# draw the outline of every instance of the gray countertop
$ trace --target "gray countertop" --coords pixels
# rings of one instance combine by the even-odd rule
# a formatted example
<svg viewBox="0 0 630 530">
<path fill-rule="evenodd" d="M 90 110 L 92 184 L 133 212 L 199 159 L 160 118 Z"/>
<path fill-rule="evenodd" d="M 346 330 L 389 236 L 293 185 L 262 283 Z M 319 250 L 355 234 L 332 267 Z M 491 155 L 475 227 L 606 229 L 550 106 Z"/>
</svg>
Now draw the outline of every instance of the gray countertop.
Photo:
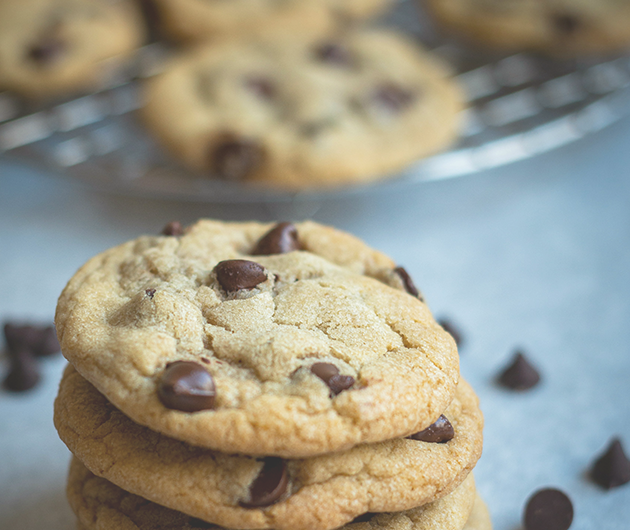
<svg viewBox="0 0 630 530">
<path fill-rule="evenodd" d="M 269 220 L 308 217 L 352 232 L 406 266 L 437 317 L 447 316 L 461 329 L 465 342 L 461 349 L 461 371 L 479 393 L 486 420 L 484 454 L 476 470 L 477 485 L 490 507 L 496 530 L 517 530 L 526 498 L 537 488 L 555 485 L 571 495 L 575 508 L 574 530 L 622 530 L 630 526 L 630 484 L 607 493 L 587 480 L 584 472 L 613 435 L 620 435 L 630 450 L 630 155 L 630 122 L 625 121 L 589 138 L 531 160 L 468 177 L 333 200 L 260 205 L 189 204 L 102 194 L 0 159 L 0 319 L 51 322 L 58 293 L 76 269 L 93 254 L 143 233 L 156 233 L 172 218 L 188 223 L 199 217 Z M 44 361 L 44 383 L 30 393 L 15 395 L 0 391 L 0 528 L 10 530 L 71 530 L 75 522 L 63 496 L 69 454 L 57 437 L 52 424 L 52 403 L 64 362 L 60 357 Z M 527 393 L 512 393 L 494 385 L 495 373 L 509 361 L 516 347 L 524 349 L 543 374 L 542 385 Z"/>
</svg>

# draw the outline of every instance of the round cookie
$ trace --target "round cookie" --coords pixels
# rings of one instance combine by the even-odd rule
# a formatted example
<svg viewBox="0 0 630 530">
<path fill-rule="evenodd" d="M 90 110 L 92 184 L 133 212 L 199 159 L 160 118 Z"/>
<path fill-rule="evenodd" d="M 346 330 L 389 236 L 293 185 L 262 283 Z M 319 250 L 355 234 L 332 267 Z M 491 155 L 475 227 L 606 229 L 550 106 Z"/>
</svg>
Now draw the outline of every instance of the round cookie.
<svg viewBox="0 0 630 530">
<path fill-rule="evenodd" d="M 265 33 L 275 33 L 298 27 L 300 31 L 319 32 L 330 30 L 335 24 L 374 16 L 391 4 L 393 0 L 285 0 L 281 2 L 274 0 L 232 0 L 228 2 L 209 2 L 205 0 L 156 0 L 156 6 L 161 24 L 168 35 L 180 40 L 202 40 Z"/>
<path fill-rule="evenodd" d="M 257 458 L 220 453 L 192 446 L 164 436 L 132 422 L 113 406 L 70 366 L 63 377 L 55 407 L 55 421 L 60 437 L 69 448 L 91 471 L 124 489 L 164 506 L 231 528 L 294 530 L 328 530 L 339 526 L 364 513 L 406 510 L 438 499 L 456 488 L 473 468 L 481 454 L 483 420 L 474 392 L 464 381 L 460 382 L 456 396 L 444 414 L 453 428 L 453 438 L 442 443 L 405 438 L 358 446 L 346 451 L 302 459 Z M 281 469 L 285 476 L 283 481 L 269 479 L 265 496 L 254 486 L 262 475 Z"/>
<path fill-rule="evenodd" d="M 465 530 L 492 530 L 492 524 L 490 515 L 487 507 L 482 498 L 477 494 L 472 511 L 466 524 Z"/>
<path fill-rule="evenodd" d="M 390 176 L 416 160 L 448 146 L 457 136 L 463 101 L 459 88 L 439 60 L 399 34 L 384 31 L 364 30 L 318 37 L 302 34 L 285 34 L 256 39 L 233 40 L 199 48 L 182 54 L 146 85 L 142 115 L 148 127 L 173 154 L 192 170 L 214 178 L 235 182 L 259 183 L 287 189 L 319 188 L 369 182 Z"/>
<path fill-rule="evenodd" d="M 489 46 L 511 51 L 528 50 L 544 51 L 553 54 L 569 56 L 585 54 L 608 53 L 621 50 L 630 46 L 630 2 L 622 0 L 428 0 L 429 7 L 438 20 L 455 34 L 459 34 Z"/>
<path fill-rule="evenodd" d="M 131 54 L 144 41 L 144 28 L 136 3 L 125 0 L 1 0 L 0 5 L 0 87 L 34 98 L 54 96 L 98 88 L 113 65 L 106 60 L 119 60 Z"/>
<path fill-rule="evenodd" d="M 222 528 L 191 517 L 183 513 L 166 508 L 125 491 L 107 481 L 92 474 L 78 459 L 74 458 L 71 462 L 67 488 L 67 494 L 69 502 L 78 519 L 79 529 L 86 530 L 191 530 L 201 528 L 216 530 L 223 530 Z M 405 528 L 409 530 L 461 530 L 485 530 L 486 526 L 470 528 L 465 525 L 471 510 L 477 509 L 476 493 L 472 473 L 458 488 L 448 495 L 437 501 L 404 512 L 373 515 L 367 521 L 350 523 L 342 528 L 346 530 L 394 530 L 398 528 Z"/>
<path fill-rule="evenodd" d="M 451 401 L 459 378 L 457 348 L 452 338 L 436 323 L 427 307 L 416 297 L 310 252 L 308 231 L 317 232 L 313 225 L 296 225 L 303 250 L 267 255 L 255 255 L 271 225 L 200 222 L 191 227 L 183 236 L 145 236 L 109 250 L 91 259 L 70 281 L 57 302 L 56 327 L 62 350 L 67 359 L 115 405 L 136 422 L 180 440 L 221 451 L 299 457 L 345 449 L 358 444 L 403 436 L 431 425 Z M 174 385 L 184 394 L 173 398 Z M 341 249 L 339 261 L 351 258 Z M 324 254 L 336 253 L 333 245 Z M 197 401 L 191 408 L 186 401 Z"/>
</svg>

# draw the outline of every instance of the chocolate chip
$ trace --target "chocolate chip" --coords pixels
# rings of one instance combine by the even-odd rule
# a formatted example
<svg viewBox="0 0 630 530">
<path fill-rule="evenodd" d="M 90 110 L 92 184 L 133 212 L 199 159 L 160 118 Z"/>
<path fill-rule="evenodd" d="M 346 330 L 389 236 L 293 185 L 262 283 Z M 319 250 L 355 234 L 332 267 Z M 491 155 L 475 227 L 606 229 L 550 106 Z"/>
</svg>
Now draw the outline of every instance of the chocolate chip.
<svg viewBox="0 0 630 530">
<path fill-rule="evenodd" d="M 409 436 L 410 439 L 432 443 L 446 443 L 454 437 L 454 430 L 452 425 L 444 415 L 441 415 L 437 421 L 424 430 Z"/>
<path fill-rule="evenodd" d="M 337 395 L 344 390 L 348 389 L 354 385 L 355 379 L 351 376 L 340 374 L 338 367 L 330 363 L 317 362 L 311 366 L 311 372 L 323 381 L 324 381 L 331 391 L 331 395 Z"/>
<path fill-rule="evenodd" d="M 443 318 L 438 320 L 438 322 L 443 329 L 452 336 L 455 342 L 458 347 L 462 345 L 462 339 L 461 335 L 459 331 L 453 324 L 450 320 Z"/>
<path fill-rule="evenodd" d="M 15 392 L 21 392 L 26 391 L 36 386 L 40 379 L 39 369 L 36 361 L 31 353 L 26 350 L 20 350 L 11 354 L 10 359 L 10 367 L 9 372 L 3 382 L 3 387 L 7 390 Z"/>
<path fill-rule="evenodd" d="M 227 138 L 213 145 L 210 154 L 210 168 L 214 175 L 223 180 L 232 181 L 240 181 L 244 180 L 252 174 L 259 168 L 263 161 L 264 157 L 263 149 L 256 141 L 236 138 Z"/>
<path fill-rule="evenodd" d="M 540 376 L 538 372 L 525 357 L 522 352 L 517 351 L 511 364 L 504 369 L 498 376 L 498 382 L 505 387 L 514 390 L 527 390 L 537 385 L 540 380 Z"/>
<path fill-rule="evenodd" d="M 410 276 L 404 268 L 399 266 L 395 268 L 393 272 L 399 276 L 403 284 L 405 291 L 413 296 L 415 296 L 422 300 L 419 292 Z"/>
<path fill-rule="evenodd" d="M 182 224 L 178 221 L 171 221 L 162 229 L 161 234 L 166 236 L 170 236 L 177 237 L 184 235 L 184 229 Z"/>
<path fill-rule="evenodd" d="M 376 88 L 373 92 L 372 99 L 376 105 L 392 113 L 399 113 L 407 107 L 411 105 L 415 98 L 414 94 L 410 91 L 394 83 L 384 83 Z"/>
<path fill-rule="evenodd" d="M 567 530 L 571 525 L 573 518 L 573 507 L 570 499 L 562 492 L 556 489 L 549 488 L 540 490 L 531 496 L 526 505 L 524 516 L 524 524 L 525 530 Z"/>
<path fill-rule="evenodd" d="M 40 334 L 38 343 L 32 350 L 33 354 L 39 357 L 48 356 L 60 352 L 60 347 L 54 326 L 48 326 L 40 329 Z"/>
<path fill-rule="evenodd" d="M 594 462 L 590 475 L 593 481 L 605 489 L 611 489 L 630 482 L 630 463 L 624 451 L 620 438 L 613 438 L 610 443 L 606 451 Z"/>
<path fill-rule="evenodd" d="M 156 292 L 156 290 L 155 288 L 145 289 L 145 295 L 152 300 Z"/>
<path fill-rule="evenodd" d="M 578 29 L 581 25 L 580 19 L 574 15 L 563 13 L 557 13 L 552 16 L 552 23 L 557 32 L 567 36 L 574 34 Z"/>
<path fill-rule="evenodd" d="M 60 347 L 57 339 L 55 330 L 53 326 L 16 325 L 11 323 L 5 323 L 4 328 L 4 333 L 7 345 L 9 355 L 25 350 L 31 354 L 39 357 L 51 355 L 60 351 Z"/>
<path fill-rule="evenodd" d="M 262 469 L 250 487 L 248 500 L 241 503 L 243 507 L 250 508 L 263 507 L 271 505 L 278 501 L 284 494 L 287 490 L 289 480 L 287 466 L 286 462 L 282 459 L 277 457 L 269 457 L 264 460 Z"/>
<path fill-rule="evenodd" d="M 258 242 L 253 252 L 253 255 L 267 255 L 287 253 L 301 248 L 298 237 L 297 228 L 292 223 L 286 222 L 281 222 L 265 234 Z"/>
<path fill-rule="evenodd" d="M 202 366 L 194 362 L 186 361 L 178 361 L 168 365 L 163 373 L 158 386 L 158 394 L 161 401 L 167 408 L 187 412 L 194 412 L 213 408 L 216 392 L 214 378 Z"/>
<path fill-rule="evenodd" d="M 267 276 L 264 267 L 255 262 L 237 259 L 235 260 L 228 260 L 220 262 L 216 265 L 214 270 L 216 274 L 217 280 L 223 289 L 227 292 L 234 292 L 243 289 L 249 290 L 254 288 L 259 284 L 267 280 Z"/>
<path fill-rule="evenodd" d="M 275 98 L 277 91 L 275 84 L 269 79 L 265 77 L 252 75 L 246 78 L 244 82 L 245 87 L 261 99 L 266 100 L 271 100 Z"/>
<path fill-rule="evenodd" d="M 348 48 L 338 43 L 332 42 L 327 42 L 318 46 L 315 50 L 315 56 L 319 61 L 337 66 L 346 67 L 353 65 L 353 58 Z"/>
<path fill-rule="evenodd" d="M 49 66 L 61 58 L 66 53 L 66 43 L 55 36 L 52 35 L 44 37 L 38 42 L 31 47 L 28 51 L 28 58 L 36 63 L 40 66 Z"/>
</svg>

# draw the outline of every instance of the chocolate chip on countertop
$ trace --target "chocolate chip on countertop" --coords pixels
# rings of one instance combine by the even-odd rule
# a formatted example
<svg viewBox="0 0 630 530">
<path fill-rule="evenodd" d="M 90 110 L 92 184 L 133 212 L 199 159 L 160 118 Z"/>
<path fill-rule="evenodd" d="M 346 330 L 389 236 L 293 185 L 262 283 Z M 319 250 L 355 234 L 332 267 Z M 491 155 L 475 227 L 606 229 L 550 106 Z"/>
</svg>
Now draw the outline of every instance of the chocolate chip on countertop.
<svg viewBox="0 0 630 530">
<path fill-rule="evenodd" d="M 566 494 L 556 489 L 550 488 L 540 490 L 533 494 L 527 502 L 524 515 L 524 524 L 525 530 L 567 530 L 571 525 L 573 518 L 573 506 L 571 501 Z"/>
<path fill-rule="evenodd" d="M 49 66 L 62 57 L 66 53 L 67 47 L 64 41 L 58 37 L 53 35 L 49 35 L 42 38 L 28 49 L 28 58 L 40 66 Z"/>
<path fill-rule="evenodd" d="M 517 351 L 510 365 L 505 368 L 498 376 L 498 382 L 505 387 L 514 390 L 527 390 L 537 385 L 540 380 L 540 375 L 534 366 L 531 365 L 522 352 Z"/>
<path fill-rule="evenodd" d="M 182 224 L 178 221 L 171 221 L 166 225 L 161 232 L 162 235 L 169 236 L 178 237 L 184 235 L 184 228 Z"/>
<path fill-rule="evenodd" d="M 611 489 L 630 482 L 630 461 L 625 454 L 620 438 L 613 438 L 606 450 L 594 463 L 590 473 L 591 479 L 600 486 L 606 489 Z"/>
<path fill-rule="evenodd" d="M 443 329 L 452 336 L 457 346 L 461 346 L 462 342 L 462 338 L 461 334 L 457 328 L 453 324 L 450 320 L 443 318 L 439 319 L 438 318 L 438 322 Z"/>
<path fill-rule="evenodd" d="M 252 140 L 248 140 L 235 138 L 227 138 L 212 146 L 210 156 L 210 168 L 213 174 L 222 180 L 231 181 L 243 181 L 256 171 L 263 162 L 263 150 L 259 143 Z"/>
<path fill-rule="evenodd" d="M 336 66 L 340 66 L 344 67 L 351 66 L 353 62 L 353 58 L 348 48 L 338 43 L 332 42 L 327 42 L 318 46 L 315 50 L 315 56 L 319 61 L 331 64 Z"/>
<path fill-rule="evenodd" d="M 352 376 L 340 374 L 338 367 L 330 363 L 319 362 L 313 364 L 311 367 L 311 372 L 327 384 L 330 390 L 332 395 L 337 395 L 344 390 L 348 389 L 354 385 L 355 380 Z"/>
<path fill-rule="evenodd" d="M 163 373 L 158 386 L 158 394 L 161 401 L 167 408 L 187 412 L 194 412 L 214 408 L 216 389 L 213 377 L 203 366 L 191 361 L 178 361 L 168 365 Z"/>
<path fill-rule="evenodd" d="M 258 242 L 253 252 L 253 255 L 263 255 L 282 254 L 301 249 L 297 229 L 292 223 L 286 222 L 279 223 L 264 235 Z"/>
<path fill-rule="evenodd" d="M 19 350 L 11 353 L 10 358 L 10 366 L 9 371 L 3 382 L 3 387 L 7 390 L 14 392 L 21 392 L 26 391 L 36 386 L 40 379 L 39 367 L 32 354 L 27 350 Z"/>
<path fill-rule="evenodd" d="M 410 439 L 432 443 L 446 443 L 454 437 L 454 428 L 447 418 L 442 414 L 437 421 L 424 430 L 409 436 Z"/>
<path fill-rule="evenodd" d="M 373 92 L 372 99 L 377 106 L 393 113 L 399 113 L 412 104 L 415 98 L 414 93 L 394 83 L 384 83 L 376 88 Z"/>
<path fill-rule="evenodd" d="M 48 356 L 59 352 L 60 348 L 55 331 L 54 326 L 17 325 L 7 322 L 4 326 L 4 333 L 9 355 L 26 350 L 31 354 L 39 357 Z"/>
<path fill-rule="evenodd" d="M 422 300 L 422 298 L 412 279 L 405 269 L 399 266 L 394 269 L 394 273 L 396 273 L 400 278 L 403 284 L 405 291 L 413 296 L 415 296 Z"/>
<path fill-rule="evenodd" d="M 242 289 L 250 290 L 254 288 L 259 284 L 267 280 L 267 276 L 264 267 L 255 262 L 244 260 L 237 259 L 233 260 L 228 260 L 220 262 L 216 265 L 214 270 L 218 281 L 222 288 L 227 292 L 235 292 Z"/>
<path fill-rule="evenodd" d="M 251 508 L 264 507 L 274 504 L 284 495 L 287 490 L 289 481 L 287 465 L 283 459 L 276 457 L 265 458 L 263 466 L 259 474 L 250 486 L 249 495 L 249 499 L 241 503 L 242 507 Z"/>
</svg>

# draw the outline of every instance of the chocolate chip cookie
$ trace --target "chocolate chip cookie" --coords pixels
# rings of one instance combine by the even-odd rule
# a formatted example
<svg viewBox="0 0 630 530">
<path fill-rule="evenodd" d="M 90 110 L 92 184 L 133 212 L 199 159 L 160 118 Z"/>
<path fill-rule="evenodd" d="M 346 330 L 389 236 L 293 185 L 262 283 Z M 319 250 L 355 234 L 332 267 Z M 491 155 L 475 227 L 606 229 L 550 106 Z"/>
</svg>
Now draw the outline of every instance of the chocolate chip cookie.
<svg viewBox="0 0 630 530">
<path fill-rule="evenodd" d="M 62 352 L 83 376 L 134 421 L 175 438 L 220 451 L 298 457 L 351 448 L 355 445 L 407 435 L 430 426 L 451 401 L 459 378 L 457 348 L 452 338 L 436 323 L 426 305 L 417 297 L 355 270 L 372 264 L 356 264 L 353 270 L 324 257 L 337 253 L 333 241 L 322 257 L 311 250 L 309 232 L 324 234 L 313 224 L 297 225 L 297 240 L 302 250 L 288 251 L 266 240 L 274 226 L 200 221 L 180 236 L 145 236 L 95 256 L 73 276 L 60 297 L 55 321 Z M 338 263 L 351 260 L 352 250 L 339 249 Z"/>
<path fill-rule="evenodd" d="M 193 446 L 164 436 L 132 422 L 112 405 L 70 366 L 63 377 L 55 407 L 55 422 L 60 436 L 70 449 L 91 471 L 125 489 L 159 504 L 231 528 L 295 530 L 327 530 L 338 527 L 367 512 L 384 512 L 405 510 L 436 500 L 456 488 L 471 471 L 481 454 L 483 420 L 476 395 L 464 381 L 460 381 L 455 398 L 432 427 L 405 438 L 358 446 L 346 451 L 303 459 L 261 458 L 225 454 Z"/>
<path fill-rule="evenodd" d="M 454 32 L 493 47 L 508 50 L 536 50 L 562 55 L 573 55 L 599 53 L 609 53 L 630 47 L 630 3 L 623 0 L 427 0 L 430 8 L 439 21 Z"/>
<path fill-rule="evenodd" d="M 77 516 L 80 530 L 190 530 L 204 528 L 215 530 L 223 530 L 222 528 L 192 517 L 183 513 L 166 508 L 124 491 L 106 480 L 91 474 L 76 457 L 71 463 L 68 482 L 67 493 L 71 507 Z M 471 474 L 458 488 L 448 495 L 439 500 L 405 512 L 371 515 L 344 526 L 342 530 L 385 530 L 402 528 L 413 530 L 489 530 L 490 526 L 468 526 L 467 518 L 474 522 L 479 518 L 478 514 L 483 505 L 475 491 L 474 480 Z"/>
<path fill-rule="evenodd" d="M 390 0 L 285 0 L 281 2 L 274 0 L 232 0 L 228 2 L 209 2 L 205 0 L 155 0 L 160 20 L 167 34 L 179 40 L 206 40 L 258 33 L 275 33 L 297 28 L 303 31 L 321 32 L 330 29 L 336 25 L 376 15 L 394 1 Z"/>
<path fill-rule="evenodd" d="M 434 57 L 400 35 L 384 31 L 366 30 L 321 36 L 286 34 L 218 43 L 185 53 L 173 61 L 163 74 L 151 80 L 146 87 L 143 117 L 150 130 L 190 169 L 213 178 L 234 182 L 260 183 L 290 189 L 326 187 L 368 182 L 389 176 L 416 160 L 446 147 L 457 136 L 462 99 L 459 88 L 450 77 L 448 69 Z"/>
<path fill-rule="evenodd" d="M 135 2 L 126 0 L 3 0 L 0 4 L 0 88 L 11 90 L 35 98 L 64 95 L 70 93 L 98 88 L 115 62 L 129 56 L 144 40 L 144 27 Z"/>
</svg>

